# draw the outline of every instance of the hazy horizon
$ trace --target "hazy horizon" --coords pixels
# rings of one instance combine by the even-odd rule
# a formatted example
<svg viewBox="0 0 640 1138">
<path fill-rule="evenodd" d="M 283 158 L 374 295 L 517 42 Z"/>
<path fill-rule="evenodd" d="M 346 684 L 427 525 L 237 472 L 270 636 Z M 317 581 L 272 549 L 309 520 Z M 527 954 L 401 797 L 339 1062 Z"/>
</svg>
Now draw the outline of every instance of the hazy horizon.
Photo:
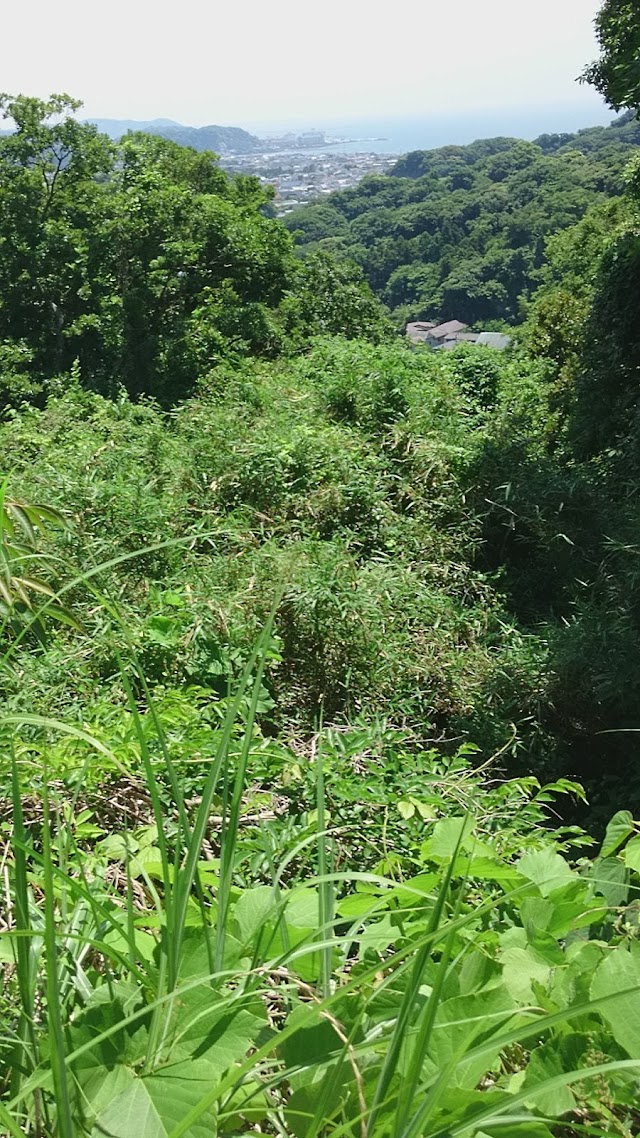
<svg viewBox="0 0 640 1138">
<path fill-rule="evenodd" d="M 303 131 L 317 129 L 348 131 L 355 125 L 393 125 L 419 123 L 427 120 L 456 122 L 483 121 L 520 121 L 527 124 L 551 122 L 558 124 L 566 123 L 566 130 L 576 130 L 589 125 L 605 125 L 614 120 L 618 115 L 593 92 L 593 98 L 583 102 L 550 104 L 544 103 L 521 106 L 491 107 L 466 111 L 430 113 L 428 110 L 418 114 L 413 111 L 391 115 L 333 116 L 299 117 L 230 121 L 214 120 L 198 123 L 177 119 L 160 111 L 142 119 L 132 115 L 87 115 L 85 107 L 81 113 L 82 118 L 119 121 L 169 121 L 189 127 L 210 126 L 239 127 L 254 134 L 265 135 L 271 132 Z M 559 125 L 553 129 L 563 129 Z"/>
<path fill-rule="evenodd" d="M 435 124 L 445 122 L 462 126 L 483 122 L 495 124 L 502 122 L 506 124 L 520 122 L 527 128 L 535 131 L 537 122 L 542 124 L 538 133 L 554 130 L 574 131 L 589 126 L 607 125 L 618 116 L 599 96 L 593 93 L 593 99 L 573 103 L 533 104 L 516 107 L 512 106 L 437 112 L 424 111 L 418 114 L 412 111 L 392 115 L 324 116 L 266 120 L 247 120 L 240 122 L 219 122 L 214 125 L 239 126 L 257 135 L 265 135 L 271 132 L 301 131 L 315 129 L 348 133 L 354 126 L 393 127 L 431 122 Z M 157 118 L 167 117 L 158 114 Z"/>
</svg>

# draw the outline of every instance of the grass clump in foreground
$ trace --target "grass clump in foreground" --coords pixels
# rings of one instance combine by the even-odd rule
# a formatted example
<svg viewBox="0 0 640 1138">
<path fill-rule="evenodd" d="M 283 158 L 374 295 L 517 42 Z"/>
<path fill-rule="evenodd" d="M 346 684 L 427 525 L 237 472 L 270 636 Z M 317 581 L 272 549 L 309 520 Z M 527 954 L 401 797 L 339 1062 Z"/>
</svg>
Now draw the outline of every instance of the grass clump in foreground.
<svg viewBox="0 0 640 1138">
<path fill-rule="evenodd" d="M 640 826 L 624 811 L 615 815 L 594 858 L 590 839 L 576 829 L 549 830 L 546 811 L 557 796 L 582 792 L 567 779 L 542 788 L 534 778 L 506 781 L 493 777 L 493 764 L 473 767 L 473 747 L 465 746 L 453 757 L 408 751 L 406 733 L 382 723 L 319 730 L 310 748 L 296 752 L 260 736 L 256 720 L 272 638 L 272 613 L 231 696 L 220 702 L 206 759 L 175 750 L 142 674 L 134 691 L 135 656 L 122 651 L 121 671 L 136 760 L 121 777 L 119 756 L 75 721 L 5 714 L 0 729 L 12 769 L 3 816 L 2 1033 L 0 1044 L 0 1134 L 46 1138 L 237 1135 L 249 1130 L 295 1138 L 350 1135 L 419 1138 L 637 1134 L 640 1067 Z M 77 742 L 82 762 L 61 782 L 50 779 L 50 758 L 62 733 Z M 111 787 L 88 793 L 86 776 L 95 757 L 113 771 Z"/>
</svg>

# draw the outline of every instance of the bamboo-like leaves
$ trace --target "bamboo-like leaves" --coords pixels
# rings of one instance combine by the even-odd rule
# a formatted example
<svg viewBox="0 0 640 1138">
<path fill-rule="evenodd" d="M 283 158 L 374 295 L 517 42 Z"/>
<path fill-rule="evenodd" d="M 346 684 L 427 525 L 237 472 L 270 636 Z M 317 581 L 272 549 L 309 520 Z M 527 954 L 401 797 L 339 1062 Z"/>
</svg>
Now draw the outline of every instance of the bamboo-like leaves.
<svg viewBox="0 0 640 1138">
<path fill-rule="evenodd" d="M 45 638 L 45 620 L 50 619 L 78 629 L 80 624 L 73 612 L 61 603 L 53 586 L 30 571 L 29 567 L 34 561 L 43 563 L 50 569 L 49 561 L 38 550 L 40 536 L 46 534 L 47 525 L 68 528 L 68 522 L 61 512 L 49 506 L 10 499 L 8 495 L 8 476 L 0 482 L 0 619 L 4 625 L 30 626 L 40 639 Z"/>
</svg>

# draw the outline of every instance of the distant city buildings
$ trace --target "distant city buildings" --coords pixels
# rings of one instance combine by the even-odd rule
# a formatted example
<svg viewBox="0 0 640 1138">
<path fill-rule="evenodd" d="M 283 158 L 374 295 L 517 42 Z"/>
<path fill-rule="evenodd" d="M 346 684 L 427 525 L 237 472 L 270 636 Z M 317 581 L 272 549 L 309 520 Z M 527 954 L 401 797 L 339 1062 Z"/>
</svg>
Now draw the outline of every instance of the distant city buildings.
<svg viewBox="0 0 640 1138">
<path fill-rule="evenodd" d="M 230 172 L 240 172 L 257 176 L 264 185 L 273 185 L 276 191 L 275 204 L 278 214 L 282 216 L 301 205 L 320 200 L 334 191 L 353 188 L 368 174 L 386 174 L 399 156 L 373 153 L 336 153 L 312 149 L 301 153 L 299 139 L 318 135 L 324 139 L 323 132 L 309 132 L 301 136 L 291 136 L 299 149 L 290 151 L 270 150 L 260 153 L 224 155 L 220 164 Z M 284 142 L 288 136 L 283 136 L 278 142 Z"/>
</svg>

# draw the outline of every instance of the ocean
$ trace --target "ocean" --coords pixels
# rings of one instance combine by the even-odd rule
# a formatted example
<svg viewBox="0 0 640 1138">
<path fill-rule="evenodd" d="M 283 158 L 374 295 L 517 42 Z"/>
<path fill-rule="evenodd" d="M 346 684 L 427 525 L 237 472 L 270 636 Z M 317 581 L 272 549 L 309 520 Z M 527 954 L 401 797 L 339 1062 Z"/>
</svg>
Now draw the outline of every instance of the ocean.
<svg viewBox="0 0 640 1138">
<path fill-rule="evenodd" d="M 331 153 L 368 152 L 400 154 L 419 149 L 430 149 L 450 144 L 464 145 L 477 139 L 501 136 L 533 139 L 544 133 L 574 132 L 589 126 L 607 125 L 616 116 L 608 107 L 597 105 L 586 107 L 582 105 L 528 109 L 516 108 L 414 117 L 341 120 L 328 120 L 294 125 L 280 123 L 271 127 L 265 124 L 243 125 L 260 136 L 282 133 L 287 130 L 301 131 L 316 129 L 324 131 L 326 137 L 350 139 L 324 148 Z"/>
</svg>

